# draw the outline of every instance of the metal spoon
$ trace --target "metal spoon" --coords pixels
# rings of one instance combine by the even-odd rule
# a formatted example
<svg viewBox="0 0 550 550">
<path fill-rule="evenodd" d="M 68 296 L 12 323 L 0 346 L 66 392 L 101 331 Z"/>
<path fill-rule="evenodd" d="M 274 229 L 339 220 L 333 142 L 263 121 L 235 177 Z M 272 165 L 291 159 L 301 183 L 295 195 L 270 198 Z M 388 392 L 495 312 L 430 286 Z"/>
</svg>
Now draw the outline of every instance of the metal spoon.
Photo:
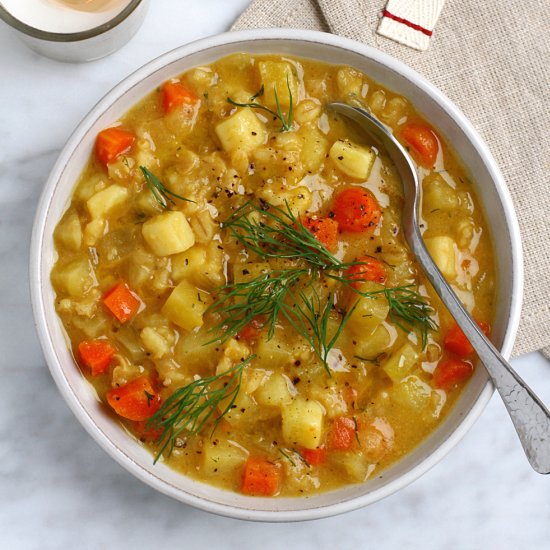
<svg viewBox="0 0 550 550">
<path fill-rule="evenodd" d="M 347 104 L 335 102 L 328 105 L 329 109 L 356 122 L 370 135 L 382 144 L 395 166 L 402 180 L 404 191 L 403 223 L 406 240 L 433 287 L 472 345 L 480 360 L 484 365 L 506 406 L 528 459 L 534 470 L 542 474 L 550 474 L 550 412 L 481 331 L 443 276 L 430 255 L 423 241 L 419 228 L 418 220 L 421 194 L 417 173 L 409 155 L 386 127 L 364 110 Z"/>
</svg>

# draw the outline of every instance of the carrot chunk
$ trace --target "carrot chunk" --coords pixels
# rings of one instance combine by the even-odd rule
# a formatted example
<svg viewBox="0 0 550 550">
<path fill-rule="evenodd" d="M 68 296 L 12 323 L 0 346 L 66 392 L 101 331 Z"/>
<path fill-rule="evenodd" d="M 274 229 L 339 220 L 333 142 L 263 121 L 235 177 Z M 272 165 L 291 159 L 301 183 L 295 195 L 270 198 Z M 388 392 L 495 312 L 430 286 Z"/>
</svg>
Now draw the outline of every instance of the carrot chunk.
<svg viewBox="0 0 550 550">
<path fill-rule="evenodd" d="M 276 494 L 279 488 L 281 477 L 281 469 L 276 465 L 263 458 L 257 457 L 250 457 L 245 464 L 242 478 L 241 491 L 245 494 L 255 496 L 272 496 Z"/>
<path fill-rule="evenodd" d="M 326 447 L 322 446 L 315 449 L 304 449 L 300 452 L 306 462 L 312 466 L 323 464 L 326 460 L 327 451 Z"/>
<path fill-rule="evenodd" d="M 123 281 L 121 281 L 104 294 L 102 300 L 104 304 L 115 317 L 123 324 L 133 317 L 138 310 L 140 305 L 140 302 L 134 295 Z"/>
<path fill-rule="evenodd" d="M 142 441 L 157 441 L 162 437 L 163 429 L 156 426 L 150 427 L 147 420 L 143 420 L 141 421 L 134 421 L 134 428 L 137 434 Z"/>
<path fill-rule="evenodd" d="M 351 418 L 342 416 L 335 419 L 331 427 L 327 437 L 327 446 L 329 450 L 346 451 L 354 449 L 358 445 L 357 440 L 357 427 L 356 422 Z"/>
<path fill-rule="evenodd" d="M 473 365 L 471 363 L 457 359 L 452 358 L 441 361 L 436 368 L 433 374 L 433 381 L 436 388 L 448 390 L 467 380 L 472 376 L 474 369 Z"/>
<path fill-rule="evenodd" d="M 421 165 L 427 167 L 432 167 L 436 160 L 439 149 L 438 139 L 433 131 L 429 126 L 411 123 L 405 126 L 401 134 L 402 139 L 411 147 L 412 154 Z"/>
<path fill-rule="evenodd" d="M 102 374 L 107 371 L 110 365 L 112 357 L 116 350 L 106 339 L 97 339 L 95 340 L 86 340 L 79 343 L 78 350 L 81 361 L 86 367 L 90 369 L 92 376 L 96 376 Z"/>
<path fill-rule="evenodd" d="M 104 130 L 99 133 L 96 139 L 95 147 L 97 159 L 103 164 L 106 165 L 114 161 L 122 154 L 129 151 L 135 140 L 135 136 L 130 132 L 116 127 L 112 127 Z"/>
<path fill-rule="evenodd" d="M 461 330 L 456 323 L 449 329 L 444 340 L 444 348 L 460 357 L 465 357 L 474 352 L 474 349 L 462 330 Z M 478 321 L 477 323 L 484 334 L 489 335 L 490 329 L 487 324 Z"/>
<path fill-rule="evenodd" d="M 238 339 L 243 340 L 249 343 L 255 342 L 258 338 L 261 330 L 264 325 L 264 320 L 260 317 L 254 317 L 238 334 Z"/>
<path fill-rule="evenodd" d="M 159 409 L 160 403 L 160 397 L 154 389 L 150 380 L 147 376 L 142 376 L 118 388 L 115 388 L 107 392 L 106 397 L 108 403 L 118 415 L 124 418 L 135 421 L 143 421 L 148 419 Z"/>
<path fill-rule="evenodd" d="M 358 187 L 350 187 L 340 192 L 335 198 L 332 209 L 334 218 L 338 223 L 340 231 L 345 231 L 358 233 L 374 229 L 380 219 L 381 215 L 379 206 L 373 195 L 365 189 Z"/>
<path fill-rule="evenodd" d="M 334 251 L 336 247 L 338 239 L 338 222 L 330 218 L 322 218 L 306 217 L 301 220 L 304 227 L 306 227 L 325 248 L 330 251 Z"/>
<path fill-rule="evenodd" d="M 171 112 L 178 107 L 185 104 L 193 104 L 197 102 L 198 98 L 192 91 L 181 83 L 168 81 L 164 83 L 161 89 L 162 93 L 163 108 L 166 114 Z"/>
<path fill-rule="evenodd" d="M 349 279 L 356 282 L 352 283 L 353 287 L 358 288 L 363 281 L 372 281 L 380 283 L 384 283 L 386 279 L 386 270 L 383 262 L 374 258 L 367 256 L 356 258 L 357 264 L 352 266 L 347 270 L 346 274 Z"/>
</svg>

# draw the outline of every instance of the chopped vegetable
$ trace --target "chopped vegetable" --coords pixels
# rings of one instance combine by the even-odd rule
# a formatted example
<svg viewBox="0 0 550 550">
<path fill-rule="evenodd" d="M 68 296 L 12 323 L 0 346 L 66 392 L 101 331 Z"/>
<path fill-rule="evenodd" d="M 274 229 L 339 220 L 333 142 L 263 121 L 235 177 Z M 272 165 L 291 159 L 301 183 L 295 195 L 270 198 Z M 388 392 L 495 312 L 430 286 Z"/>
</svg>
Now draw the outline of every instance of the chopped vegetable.
<svg viewBox="0 0 550 550">
<path fill-rule="evenodd" d="M 327 446 L 329 450 L 344 451 L 354 450 L 358 445 L 357 422 L 352 418 L 341 416 L 335 419 L 328 434 L 327 441 Z"/>
<path fill-rule="evenodd" d="M 332 146 L 329 153 L 329 157 L 334 163 L 344 174 L 357 179 L 366 180 L 368 177 L 374 163 L 376 156 L 372 149 L 359 146 L 347 140 L 338 140 Z"/>
<path fill-rule="evenodd" d="M 102 299 L 103 303 L 112 314 L 117 318 L 120 323 L 124 323 L 131 319 L 135 315 L 139 308 L 140 302 L 123 281 L 121 281 L 104 294 Z"/>
<path fill-rule="evenodd" d="M 109 367 L 113 356 L 116 350 L 106 339 L 97 339 L 95 340 L 87 340 L 83 341 L 79 344 L 78 349 L 81 361 L 85 366 L 91 370 L 92 377 L 105 373 Z"/>
<path fill-rule="evenodd" d="M 338 194 L 334 200 L 332 210 L 334 215 L 334 219 L 338 222 L 340 231 L 346 231 L 358 233 L 374 229 L 380 219 L 381 215 L 379 206 L 373 195 L 365 189 L 358 187 L 349 187 Z"/>
<path fill-rule="evenodd" d="M 303 458 L 309 465 L 314 466 L 322 464 L 326 461 L 327 451 L 326 446 L 322 446 L 315 449 L 303 449 L 300 453 Z"/>
<path fill-rule="evenodd" d="M 171 112 L 178 107 L 185 104 L 189 105 L 194 104 L 198 101 L 198 97 L 190 89 L 180 82 L 165 82 L 161 88 L 162 94 L 163 107 L 166 114 Z"/>
<path fill-rule="evenodd" d="M 452 358 L 441 361 L 436 368 L 433 374 L 433 381 L 435 386 L 440 389 L 448 390 L 470 378 L 472 376 L 474 369 L 471 363 L 457 359 Z"/>
<path fill-rule="evenodd" d="M 162 434 L 162 429 L 158 427 L 148 425 L 148 420 L 142 420 L 140 421 L 134 421 L 133 425 L 136 432 L 140 439 L 144 441 L 157 442 L 161 438 Z"/>
<path fill-rule="evenodd" d="M 130 132 L 117 127 L 112 127 L 101 131 L 96 138 L 95 148 L 97 157 L 102 164 L 106 165 L 114 161 L 121 155 L 129 151 L 135 140 L 134 134 Z"/>
<path fill-rule="evenodd" d="M 279 466 L 263 458 L 257 457 L 250 457 L 247 461 L 245 465 L 242 478 L 241 491 L 245 494 L 255 496 L 274 496 L 278 491 L 281 479 L 281 471 Z"/>
<path fill-rule="evenodd" d="M 304 227 L 306 227 L 315 237 L 323 245 L 330 251 L 334 251 L 337 245 L 338 235 L 338 222 L 330 218 L 324 218 L 306 217 L 301 220 Z"/>
<path fill-rule="evenodd" d="M 436 160 L 439 149 L 438 139 L 431 128 L 425 125 L 411 123 L 405 126 L 401 134 L 404 141 L 409 145 L 416 160 L 423 166 L 428 168 L 433 166 Z"/>
<path fill-rule="evenodd" d="M 249 343 L 255 342 L 259 338 L 260 332 L 264 325 L 264 320 L 260 317 L 255 317 L 242 329 L 241 329 L 237 335 L 238 339 L 243 340 Z"/>
<path fill-rule="evenodd" d="M 118 388 L 115 388 L 107 392 L 106 397 L 108 403 L 118 415 L 129 420 L 142 421 L 149 419 L 159 408 L 160 404 L 160 397 L 154 389 L 150 379 L 146 376 L 141 376 Z"/>
<path fill-rule="evenodd" d="M 449 330 L 445 336 L 444 345 L 445 349 L 463 358 L 474 352 L 474 350 L 471 344 L 459 326 L 455 323 Z M 477 323 L 484 334 L 489 336 L 490 329 L 487 324 L 478 321 Z"/>
<path fill-rule="evenodd" d="M 384 283 L 386 279 L 386 270 L 384 265 L 381 261 L 369 256 L 358 257 L 355 261 L 356 264 L 347 269 L 346 275 L 349 280 L 356 281 L 350 285 L 357 289 L 361 286 L 361 282 L 366 281 L 371 281 L 379 283 Z"/>
</svg>

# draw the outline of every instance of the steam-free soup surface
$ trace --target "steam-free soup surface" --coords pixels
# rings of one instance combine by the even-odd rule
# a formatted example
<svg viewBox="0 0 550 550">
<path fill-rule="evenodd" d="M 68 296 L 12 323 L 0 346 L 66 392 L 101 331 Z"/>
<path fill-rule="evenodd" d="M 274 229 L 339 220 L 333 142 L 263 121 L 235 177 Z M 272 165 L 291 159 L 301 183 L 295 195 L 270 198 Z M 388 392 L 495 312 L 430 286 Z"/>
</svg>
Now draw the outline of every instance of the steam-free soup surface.
<svg viewBox="0 0 550 550">
<path fill-rule="evenodd" d="M 198 480 L 253 496 L 301 495 L 366 481 L 413 449 L 441 422 L 474 370 L 473 349 L 432 292 L 404 241 L 401 224 L 402 190 L 396 171 L 383 150 L 377 149 L 359 129 L 325 109 L 327 102 L 338 100 L 366 108 L 390 128 L 413 155 L 423 187 L 422 230 L 429 251 L 470 312 L 488 333 L 493 309 L 494 273 L 489 235 L 469 178 L 434 126 L 422 119 L 406 98 L 389 91 L 355 69 L 288 57 L 239 54 L 191 70 L 163 84 L 97 137 L 96 146 L 55 234 L 59 258 L 52 272 L 57 310 L 71 341 L 76 360 L 106 406 L 128 431 L 150 448 L 153 457 Z"/>
</svg>

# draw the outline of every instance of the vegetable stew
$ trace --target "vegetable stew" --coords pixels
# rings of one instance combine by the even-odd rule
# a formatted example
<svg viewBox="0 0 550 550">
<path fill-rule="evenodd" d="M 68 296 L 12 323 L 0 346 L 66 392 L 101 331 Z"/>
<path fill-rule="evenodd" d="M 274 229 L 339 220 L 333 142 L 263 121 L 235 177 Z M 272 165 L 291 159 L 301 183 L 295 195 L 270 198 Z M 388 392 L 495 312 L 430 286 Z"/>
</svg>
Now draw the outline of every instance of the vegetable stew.
<svg viewBox="0 0 550 550">
<path fill-rule="evenodd" d="M 95 148 L 54 235 L 59 256 L 52 273 L 58 313 L 73 345 L 74 358 L 106 407 L 125 428 L 151 450 L 153 461 L 161 460 L 182 473 L 223 488 L 256 496 L 296 496 L 366 481 L 410 451 L 440 423 L 475 370 L 473 350 L 427 282 L 403 239 L 401 223 L 402 190 L 395 168 L 383 150 L 377 149 L 357 127 L 324 108 L 329 101 L 344 101 L 367 109 L 392 130 L 415 159 L 423 189 L 422 234 L 438 266 L 487 334 L 492 320 L 495 279 L 490 237 L 468 175 L 441 135 L 408 101 L 352 68 L 274 55 L 254 56 L 242 53 L 191 70 L 163 84 L 97 137 Z"/>
</svg>

